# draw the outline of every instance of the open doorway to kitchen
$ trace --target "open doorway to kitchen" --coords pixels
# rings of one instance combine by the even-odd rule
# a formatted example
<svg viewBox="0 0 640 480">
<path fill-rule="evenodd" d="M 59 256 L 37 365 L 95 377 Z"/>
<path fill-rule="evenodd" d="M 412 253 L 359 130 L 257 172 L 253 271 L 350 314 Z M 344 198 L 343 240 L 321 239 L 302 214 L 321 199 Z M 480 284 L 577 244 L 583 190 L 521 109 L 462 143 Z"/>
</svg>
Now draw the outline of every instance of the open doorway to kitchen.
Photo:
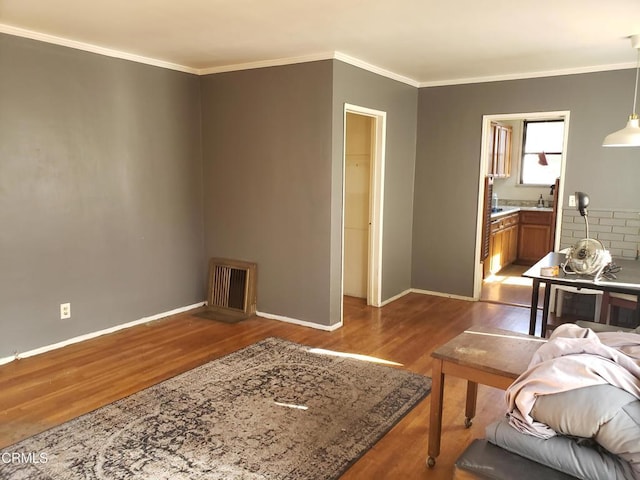
<svg viewBox="0 0 640 480">
<path fill-rule="evenodd" d="M 346 104 L 344 112 L 345 116 L 345 128 L 343 204 L 343 296 L 366 300 L 366 305 L 381 306 L 381 285 L 384 159 L 386 128 L 386 113 L 359 106 Z"/>
<path fill-rule="evenodd" d="M 522 273 L 549 252 L 558 248 L 562 197 L 567 154 L 567 144 L 570 116 L 568 111 L 552 111 L 497 115 L 487 115 L 483 117 L 478 206 L 474 298 L 484 301 L 530 307 L 532 282 L 522 277 Z"/>
</svg>

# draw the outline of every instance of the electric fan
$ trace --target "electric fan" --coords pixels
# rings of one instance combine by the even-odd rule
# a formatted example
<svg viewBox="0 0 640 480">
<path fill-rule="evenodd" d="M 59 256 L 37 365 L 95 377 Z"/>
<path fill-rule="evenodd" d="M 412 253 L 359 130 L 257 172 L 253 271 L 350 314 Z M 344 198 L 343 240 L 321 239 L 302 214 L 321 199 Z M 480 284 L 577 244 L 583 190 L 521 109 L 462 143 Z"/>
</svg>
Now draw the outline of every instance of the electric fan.
<svg viewBox="0 0 640 480">
<path fill-rule="evenodd" d="M 562 265 L 565 273 L 571 273 L 594 276 L 596 280 L 612 260 L 610 253 L 606 250 L 601 242 L 595 239 L 589 238 L 589 230 L 587 216 L 587 207 L 589 204 L 589 198 L 584 192 L 576 192 L 579 213 L 585 218 L 586 234 L 586 238 L 580 240 L 569 249 L 566 254 L 566 262 Z M 571 271 L 566 271 L 568 267 Z"/>
<path fill-rule="evenodd" d="M 595 239 L 586 238 L 580 240 L 570 248 L 567 254 L 567 264 L 574 273 L 586 275 L 592 275 L 597 278 L 601 274 L 603 269 L 611 262 L 611 255 L 604 247 L 601 242 Z"/>
</svg>

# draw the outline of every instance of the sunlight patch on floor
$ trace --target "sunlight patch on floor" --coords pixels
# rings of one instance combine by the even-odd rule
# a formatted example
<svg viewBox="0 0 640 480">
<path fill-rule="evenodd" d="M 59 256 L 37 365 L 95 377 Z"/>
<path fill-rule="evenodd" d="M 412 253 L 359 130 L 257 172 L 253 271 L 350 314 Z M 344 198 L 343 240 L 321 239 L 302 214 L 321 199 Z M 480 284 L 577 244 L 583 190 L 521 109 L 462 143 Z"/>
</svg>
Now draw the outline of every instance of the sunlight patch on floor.
<svg viewBox="0 0 640 480">
<path fill-rule="evenodd" d="M 486 283 L 500 283 L 509 277 L 507 277 L 503 275 L 499 275 L 491 274 L 491 275 L 485 278 L 484 281 Z"/>
<path fill-rule="evenodd" d="M 502 275 L 496 274 L 492 274 L 484 279 L 484 283 L 489 283 L 493 284 L 498 283 L 506 285 L 529 286 L 533 285 L 531 279 L 519 276 Z"/>
<path fill-rule="evenodd" d="M 345 358 L 350 358 L 358 360 L 389 365 L 399 366 L 403 366 L 403 364 L 375 357 L 365 355 L 350 353 L 343 352 L 339 352 L 317 348 L 311 348 L 308 352 L 319 354 Z"/>
<path fill-rule="evenodd" d="M 529 286 L 533 285 L 532 284 L 532 280 L 528 278 L 522 277 L 506 277 L 506 278 L 502 283 L 505 285 Z"/>
<path fill-rule="evenodd" d="M 294 409 L 303 410 L 308 410 L 309 408 L 308 406 L 302 405 L 290 404 L 274 401 L 275 405 Z"/>
</svg>

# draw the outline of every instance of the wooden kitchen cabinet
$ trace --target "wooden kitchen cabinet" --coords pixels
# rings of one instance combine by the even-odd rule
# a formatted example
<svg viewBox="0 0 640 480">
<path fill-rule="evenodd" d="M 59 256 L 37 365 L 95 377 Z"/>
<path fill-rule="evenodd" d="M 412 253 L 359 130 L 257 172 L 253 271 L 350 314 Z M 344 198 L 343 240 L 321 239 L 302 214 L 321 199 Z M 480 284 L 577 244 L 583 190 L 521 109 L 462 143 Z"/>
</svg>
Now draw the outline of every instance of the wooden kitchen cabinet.
<svg viewBox="0 0 640 480">
<path fill-rule="evenodd" d="M 495 274 L 508 265 L 514 262 L 517 258 L 518 250 L 517 246 L 518 238 L 518 234 L 519 216 L 517 212 L 491 221 L 491 231 L 489 247 L 489 255 L 486 261 L 485 276 L 489 274 Z"/>
<path fill-rule="evenodd" d="M 491 131 L 488 173 L 490 175 L 497 178 L 505 178 L 510 176 L 511 170 L 511 156 L 512 134 L 512 127 L 495 122 L 491 122 Z"/>
<path fill-rule="evenodd" d="M 519 224 L 517 221 L 512 225 L 505 229 L 505 242 L 507 250 L 505 257 L 507 261 L 507 265 L 513 263 L 517 260 L 518 250 L 517 251 L 518 241 Z M 519 220 L 517 214 L 515 219 L 515 220 Z"/>
<path fill-rule="evenodd" d="M 553 240 L 552 236 L 553 228 L 553 212 L 547 211 L 520 211 L 520 224 L 518 240 L 518 246 L 517 263 L 525 265 L 532 265 L 545 256 L 548 252 L 553 250 Z"/>
</svg>

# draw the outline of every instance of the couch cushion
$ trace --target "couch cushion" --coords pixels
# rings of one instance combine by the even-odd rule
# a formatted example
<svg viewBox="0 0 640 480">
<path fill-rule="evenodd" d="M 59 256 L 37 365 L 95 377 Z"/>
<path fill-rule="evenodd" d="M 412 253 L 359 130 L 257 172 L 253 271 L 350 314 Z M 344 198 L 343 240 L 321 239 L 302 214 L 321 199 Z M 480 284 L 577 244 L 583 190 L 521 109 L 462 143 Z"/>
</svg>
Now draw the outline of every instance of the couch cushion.
<svg viewBox="0 0 640 480">
<path fill-rule="evenodd" d="M 634 470 L 640 472 L 640 402 L 631 394 L 621 389 L 608 384 L 604 384 L 548 395 L 539 396 L 536 400 L 531 415 L 534 419 L 547 425 L 560 434 L 588 438 L 592 438 L 605 449 L 629 462 Z"/>
<path fill-rule="evenodd" d="M 455 463 L 456 471 L 459 469 L 472 474 L 477 478 L 487 479 L 522 480 L 570 480 L 576 478 L 508 451 L 494 445 L 485 440 L 476 439 L 472 442 L 459 457 Z"/>
<path fill-rule="evenodd" d="M 585 480 L 619 479 L 632 480 L 636 478 L 629 464 L 620 458 L 607 452 L 599 447 L 593 442 L 575 439 L 560 435 L 544 439 L 521 433 L 509 425 L 509 421 L 505 418 L 486 426 L 486 439 L 496 445 L 531 460 L 551 467 L 572 476 Z"/>
</svg>

